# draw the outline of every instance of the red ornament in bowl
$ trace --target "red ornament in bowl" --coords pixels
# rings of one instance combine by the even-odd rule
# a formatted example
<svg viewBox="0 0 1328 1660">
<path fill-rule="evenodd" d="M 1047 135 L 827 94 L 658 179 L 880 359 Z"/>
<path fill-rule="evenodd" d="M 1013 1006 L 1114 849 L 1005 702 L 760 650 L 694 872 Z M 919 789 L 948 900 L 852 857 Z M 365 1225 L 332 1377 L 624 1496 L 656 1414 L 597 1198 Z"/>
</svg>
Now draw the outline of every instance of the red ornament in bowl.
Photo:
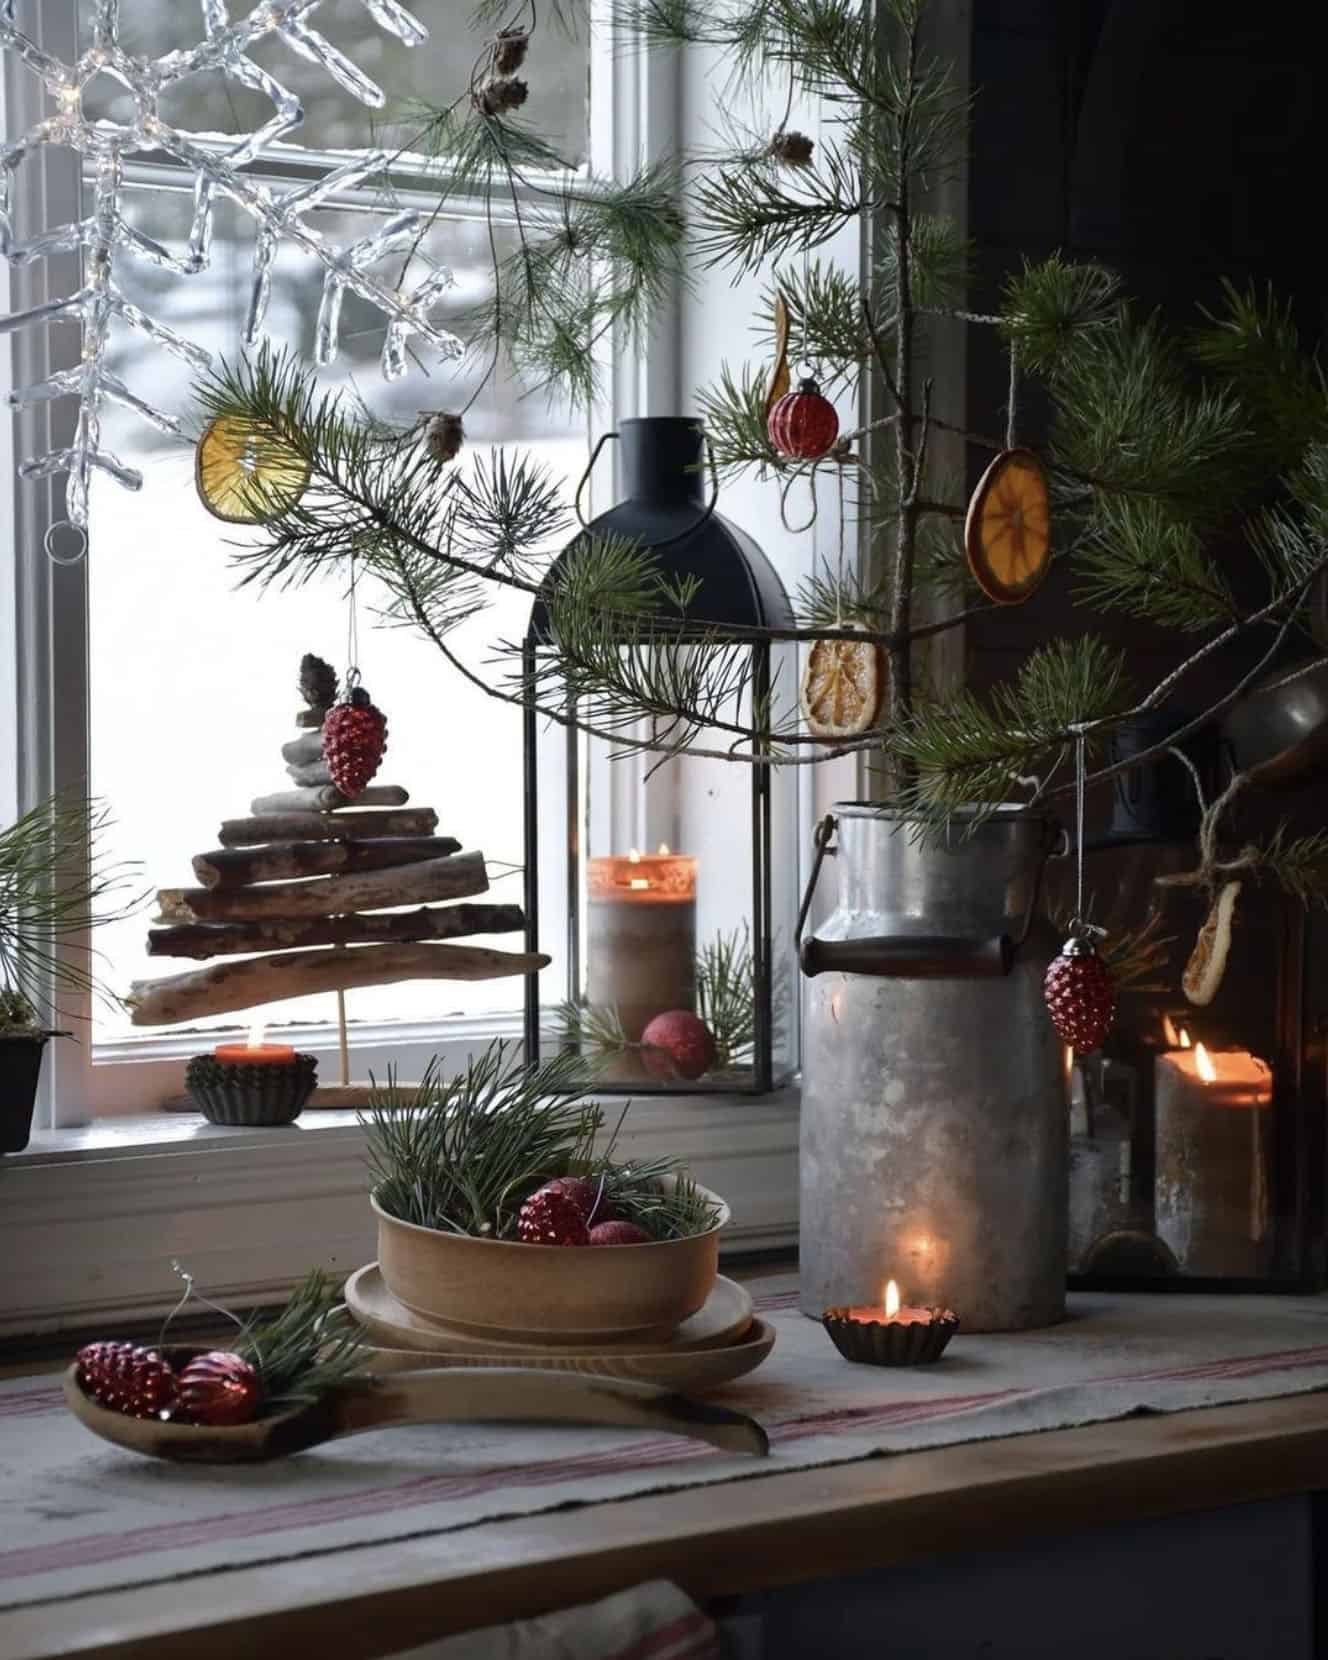
<svg viewBox="0 0 1328 1660">
<path fill-rule="evenodd" d="M 834 406 L 824 396 L 815 380 L 808 378 L 801 381 L 796 390 L 787 393 L 774 404 L 768 415 L 767 430 L 772 446 L 783 455 L 793 459 L 816 460 L 826 456 L 834 446 L 838 438 L 839 424 Z"/>
<path fill-rule="evenodd" d="M 593 1246 L 608 1246 L 646 1244 L 651 1243 L 651 1236 L 637 1224 L 624 1220 L 612 1220 L 598 1223 L 589 1230 L 589 1244 Z"/>
<path fill-rule="evenodd" d="M 717 1056 L 715 1040 L 709 1029 L 697 1015 L 687 1010 L 673 1010 L 655 1016 L 646 1026 L 642 1034 L 642 1061 L 647 1071 L 662 1081 L 674 1079 L 696 1081 L 714 1066 Z"/>
<path fill-rule="evenodd" d="M 589 1238 L 586 1215 L 576 1197 L 551 1182 L 533 1193 L 522 1205 L 517 1219 L 517 1236 L 523 1243 L 551 1246 L 580 1246 L 588 1244 Z"/>
</svg>

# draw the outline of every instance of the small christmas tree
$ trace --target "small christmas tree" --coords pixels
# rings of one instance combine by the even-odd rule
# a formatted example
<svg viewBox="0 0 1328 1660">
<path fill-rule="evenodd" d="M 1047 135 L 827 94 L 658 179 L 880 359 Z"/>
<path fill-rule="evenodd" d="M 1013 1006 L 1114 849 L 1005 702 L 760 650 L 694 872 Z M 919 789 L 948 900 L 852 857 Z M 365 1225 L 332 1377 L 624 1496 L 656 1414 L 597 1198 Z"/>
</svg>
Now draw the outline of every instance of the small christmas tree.
<svg viewBox="0 0 1328 1660">
<path fill-rule="evenodd" d="M 438 834 L 435 810 L 411 806 L 404 787 L 367 785 L 351 796 L 338 789 L 324 751 L 325 730 L 336 710 L 356 707 L 352 701 L 337 703 L 337 675 L 324 661 L 308 655 L 301 664 L 299 734 L 281 748 L 292 788 L 254 799 L 248 816 L 222 822 L 219 847 L 192 859 L 198 887 L 158 891 L 159 925 L 148 932 L 148 955 L 218 960 L 205 969 L 133 984 L 129 999 L 134 1025 L 146 1026 L 191 1021 L 304 995 L 419 979 L 478 980 L 533 973 L 547 964 L 546 956 L 447 943 L 469 935 L 520 932 L 525 918 L 519 905 L 463 902 L 488 891 L 484 854 L 462 851 L 458 840 Z"/>
</svg>

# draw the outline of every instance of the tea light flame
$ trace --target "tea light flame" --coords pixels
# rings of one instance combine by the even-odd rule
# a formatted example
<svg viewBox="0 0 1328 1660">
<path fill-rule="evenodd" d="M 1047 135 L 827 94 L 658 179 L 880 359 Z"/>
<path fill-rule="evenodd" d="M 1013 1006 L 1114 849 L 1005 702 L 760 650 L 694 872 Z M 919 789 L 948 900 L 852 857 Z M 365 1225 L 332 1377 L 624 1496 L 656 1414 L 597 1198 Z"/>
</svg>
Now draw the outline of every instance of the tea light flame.
<svg viewBox="0 0 1328 1660">
<path fill-rule="evenodd" d="M 661 842 L 658 849 L 659 856 L 670 856 L 671 851 L 668 842 Z"/>
<path fill-rule="evenodd" d="M 260 1020 L 252 1023 L 249 1028 L 246 1043 L 248 1049 L 255 1050 L 262 1047 L 265 1030 L 265 1022 Z"/>
<path fill-rule="evenodd" d="M 1194 1046 L 1196 1072 L 1205 1083 L 1212 1083 L 1216 1081 L 1218 1074 L 1213 1061 L 1202 1042 Z"/>
<path fill-rule="evenodd" d="M 1188 1049 L 1192 1047 L 1192 1041 L 1187 1028 L 1181 1027 L 1179 1031 L 1179 1044 L 1182 1049 Z"/>
<path fill-rule="evenodd" d="M 638 848 L 632 847 L 627 856 L 630 863 L 640 863 L 642 856 Z"/>
<path fill-rule="evenodd" d="M 900 1308 L 900 1296 L 897 1284 L 892 1278 L 887 1285 L 884 1298 L 884 1311 L 887 1319 L 892 1319 L 897 1316 Z"/>
</svg>

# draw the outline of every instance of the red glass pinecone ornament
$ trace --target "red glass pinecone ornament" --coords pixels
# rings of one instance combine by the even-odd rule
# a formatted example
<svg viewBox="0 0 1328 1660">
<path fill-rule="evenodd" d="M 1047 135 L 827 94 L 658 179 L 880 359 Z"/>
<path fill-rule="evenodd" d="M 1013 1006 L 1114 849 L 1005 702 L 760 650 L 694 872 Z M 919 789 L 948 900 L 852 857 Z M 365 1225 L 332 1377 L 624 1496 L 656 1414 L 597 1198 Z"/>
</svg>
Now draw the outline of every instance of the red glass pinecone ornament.
<svg viewBox="0 0 1328 1660">
<path fill-rule="evenodd" d="M 162 1418 L 170 1415 L 177 1401 L 177 1379 L 169 1362 L 157 1350 L 124 1342 L 94 1342 L 83 1347 L 77 1354 L 78 1379 L 85 1391 L 100 1405 L 137 1418 Z"/>
<path fill-rule="evenodd" d="M 241 1356 L 230 1351 L 211 1351 L 195 1357 L 180 1372 L 178 1378 L 179 1416 L 201 1425 L 226 1426 L 247 1423 L 257 1416 L 261 1398 L 260 1380 L 253 1365 Z"/>
<path fill-rule="evenodd" d="M 525 1201 L 518 1215 L 517 1232 L 520 1240 L 527 1243 L 556 1246 L 584 1246 L 590 1241 L 585 1214 L 575 1197 L 551 1184 L 538 1190 Z"/>
<path fill-rule="evenodd" d="M 333 784 L 346 797 L 353 798 L 359 795 L 377 772 L 387 745 L 387 721 L 363 687 L 357 686 L 350 692 L 348 700 L 333 707 L 325 717 L 322 729 L 322 750 Z"/>
<path fill-rule="evenodd" d="M 815 380 L 809 378 L 801 381 L 796 390 L 786 393 L 770 410 L 767 423 L 768 436 L 775 449 L 789 458 L 814 460 L 825 457 L 835 445 L 840 430 L 835 408 L 822 394 Z"/>
<path fill-rule="evenodd" d="M 605 1201 L 603 1187 L 599 1181 L 583 1177 L 561 1177 L 547 1183 L 546 1188 L 563 1193 L 575 1203 L 589 1226 L 597 1219 L 605 1221 L 608 1217 L 608 1208 Z"/>
<path fill-rule="evenodd" d="M 1054 1026 L 1061 1038 L 1079 1054 L 1087 1054 L 1097 1049 L 1110 1031 L 1114 1013 L 1115 986 L 1110 972 L 1091 940 L 1082 936 L 1072 936 L 1049 965 L 1044 980 L 1044 996 Z"/>
</svg>

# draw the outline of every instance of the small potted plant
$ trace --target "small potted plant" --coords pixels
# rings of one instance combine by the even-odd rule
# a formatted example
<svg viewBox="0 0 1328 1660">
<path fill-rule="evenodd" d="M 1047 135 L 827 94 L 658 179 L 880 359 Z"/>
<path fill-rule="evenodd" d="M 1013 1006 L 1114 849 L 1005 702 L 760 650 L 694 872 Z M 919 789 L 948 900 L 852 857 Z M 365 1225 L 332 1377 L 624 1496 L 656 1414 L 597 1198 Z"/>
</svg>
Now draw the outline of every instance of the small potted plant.
<svg viewBox="0 0 1328 1660">
<path fill-rule="evenodd" d="M 123 892 L 132 880 L 132 866 L 108 860 L 100 843 L 111 821 L 103 804 L 81 798 L 52 796 L 0 831 L 0 1154 L 19 1151 L 27 1146 L 45 1046 L 50 1037 L 70 1035 L 53 1028 L 63 999 L 89 994 L 117 1002 L 92 971 L 86 936 L 92 928 L 128 914 L 138 900 L 107 909 L 104 901 Z"/>
</svg>

